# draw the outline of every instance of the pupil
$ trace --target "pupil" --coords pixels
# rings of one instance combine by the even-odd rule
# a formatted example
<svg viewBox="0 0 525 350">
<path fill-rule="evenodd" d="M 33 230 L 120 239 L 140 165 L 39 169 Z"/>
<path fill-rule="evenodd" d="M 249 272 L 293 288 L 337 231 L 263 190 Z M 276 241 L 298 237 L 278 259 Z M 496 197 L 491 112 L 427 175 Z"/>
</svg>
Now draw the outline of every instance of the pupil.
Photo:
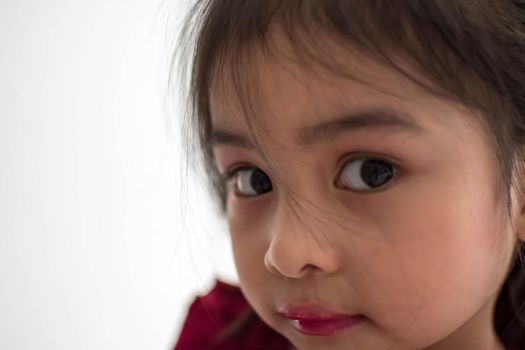
<svg viewBox="0 0 525 350">
<path fill-rule="evenodd" d="M 371 159 L 373 160 L 366 160 L 362 165 L 361 171 L 361 175 L 363 179 L 366 184 L 372 187 L 381 185 L 385 182 L 392 178 L 393 174 L 393 170 L 391 166 L 387 163 L 383 161 L 379 160 Z"/>
<path fill-rule="evenodd" d="M 265 173 L 258 169 L 255 169 L 251 176 L 250 183 L 254 190 L 259 194 L 268 192 L 272 190 L 272 185 L 269 178 L 267 177 Z"/>
</svg>

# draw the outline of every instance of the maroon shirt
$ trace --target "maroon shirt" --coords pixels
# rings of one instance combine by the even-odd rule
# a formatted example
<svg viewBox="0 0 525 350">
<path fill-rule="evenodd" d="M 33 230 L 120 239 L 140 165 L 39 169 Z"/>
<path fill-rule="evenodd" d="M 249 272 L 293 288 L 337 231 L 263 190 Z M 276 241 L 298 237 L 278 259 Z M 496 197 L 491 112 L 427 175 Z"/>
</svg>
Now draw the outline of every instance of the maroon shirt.
<svg viewBox="0 0 525 350">
<path fill-rule="evenodd" d="M 241 291 L 238 287 L 216 280 L 215 286 L 207 295 L 196 298 L 191 305 L 179 339 L 173 350 L 248 350 L 257 349 L 286 350 L 290 349 L 291 345 L 288 340 L 267 326 L 256 314 L 235 333 L 221 341 L 217 342 L 215 339 L 219 333 L 248 311 L 251 310 Z M 508 350 L 518 350 L 517 348 L 507 345 Z"/>
<path fill-rule="evenodd" d="M 191 305 L 179 339 L 174 350 L 247 350 L 256 349 L 287 350 L 291 348 L 288 340 L 270 328 L 255 314 L 239 331 L 220 342 L 213 341 L 216 336 L 229 325 L 251 309 L 238 287 L 216 280 L 216 284 L 207 295 L 196 298 Z"/>
</svg>

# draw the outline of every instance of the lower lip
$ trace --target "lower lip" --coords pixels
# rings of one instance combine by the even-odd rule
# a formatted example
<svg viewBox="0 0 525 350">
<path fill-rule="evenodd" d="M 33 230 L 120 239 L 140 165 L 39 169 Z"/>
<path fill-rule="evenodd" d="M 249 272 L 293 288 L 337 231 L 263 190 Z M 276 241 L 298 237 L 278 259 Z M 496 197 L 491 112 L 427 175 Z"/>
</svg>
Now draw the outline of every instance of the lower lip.
<svg viewBox="0 0 525 350">
<path fill-rule="evenodd" d="M 307 335 L 316 336 L 326 336 L 334 334 L 345 329 L 351 328 L 356 325 L 361 323 L 366 320 L 366 316 L 357 316 L 348 318 L 325 320 L 317 320 L 295 319 L 289 319 L 289 321 L 294 328 L 300 332 Z"/>
</svg>

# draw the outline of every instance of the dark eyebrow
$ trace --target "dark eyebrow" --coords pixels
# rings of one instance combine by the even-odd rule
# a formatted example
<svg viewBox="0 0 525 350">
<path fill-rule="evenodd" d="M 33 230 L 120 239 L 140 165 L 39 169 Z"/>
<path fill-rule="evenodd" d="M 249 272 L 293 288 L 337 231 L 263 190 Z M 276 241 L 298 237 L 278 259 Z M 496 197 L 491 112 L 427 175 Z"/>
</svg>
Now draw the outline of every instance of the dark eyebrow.
<svg viewBox="0 0 525 350">
<path fill-rule="evenodd" d="M 330 141 L 348 132 L 366 129 L 389 129 L 396 132 L 400 132 L 416 134 L 424 132 L 424 128 L 418 124 L 409 116 L 393 110 L 379 109 L 372 109 L 352 113 L 344 114 L 334 119 L 311 126 L 300 128 L 297 136 L 296 143 L 305 149 L 316 143 Z M 211 131 L 210 140 L 212 147 L 218 145 L 228 145 L 251 149 L 256 148 L 252 142 L 245 136 L 218 129 Z"/>
<path fill-rule="evenodd" d="M 402 114 L 394 110 L 378 109 L 365 110 L 349 114 L 345 114 L 334 119 L 311 126 L 300 129 L 297 141 L 298 144 L 305 148 L 316 143 L 332 140 L 341 135 L 348 132 L 366 129 L 388 129 L 392 131 L 416 134 L 424 132 L 424 128 L 415 122 L 413 118 L 406 114 Z"/>
<path fill-rule="evenodd" d="M 212 130 L 210 136 L 209 140 L 212 148 L 218 145 L 226 145 L 239 147 L 248 149 L 253 150 L 257 148 L 254 145 L 249 139 L 242 135 L 238 134 L 232 133 L 228 131 L 218 129 L 216 130 Z"/>
</svg>

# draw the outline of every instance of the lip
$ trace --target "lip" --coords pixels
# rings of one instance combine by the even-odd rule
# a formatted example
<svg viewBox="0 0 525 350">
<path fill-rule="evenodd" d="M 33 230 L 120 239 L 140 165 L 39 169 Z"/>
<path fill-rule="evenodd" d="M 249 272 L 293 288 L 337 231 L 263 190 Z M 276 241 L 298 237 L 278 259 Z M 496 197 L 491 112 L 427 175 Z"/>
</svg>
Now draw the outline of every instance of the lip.
<svg viewBox="0 0 525 350">
<path fill-rule="evenodd" d="M 314 336 L 324 336 L 331 335 L 355 326 L 366 320 L 366 316 L 359 314 L 347 314 L 342 312 L 336 311 L 332 308 L 316 303 L 290 304 L 282 305 L 278 312 L 287 319 L 294 328 L 301 333 Z"/>
</svg>

